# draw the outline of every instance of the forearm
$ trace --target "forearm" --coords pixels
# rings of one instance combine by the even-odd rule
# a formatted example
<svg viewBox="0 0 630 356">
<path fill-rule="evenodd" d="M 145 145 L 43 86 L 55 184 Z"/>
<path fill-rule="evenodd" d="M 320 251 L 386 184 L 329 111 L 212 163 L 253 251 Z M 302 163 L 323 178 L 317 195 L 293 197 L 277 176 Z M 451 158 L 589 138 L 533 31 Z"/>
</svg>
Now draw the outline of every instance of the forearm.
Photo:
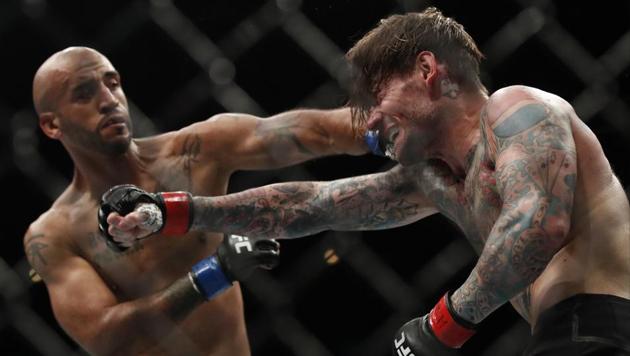
<svg viewBox="0 0 630 356">
<path fill-rule="evenodd" d="M 409 223 L 434 213 L 435 209 L 427 203 L 416 184 L 415 171 L 396 168 L 388 172 L 344 179 L 328 182 L 299 182 L 275 184 L 224 196 L 203 198 L 197 197 L 193 199 L 194 211 L 192 230 L 215 231 L 239 234 L 255 237 L 278 238 L 290 238 L 310 235 L 327 229 L 338 230 L 364 230 L 389 228 Z"/>
<path fill-rule="evenodd" d="M 255 128 L 248 132 L 243 133 L 235 140 L 239 142 L 228 164 L 234 164 L 236 169 L 268 169 L 274 167 L 283 167 L 314 158 L 338 154 L 352 154 L 356 155 L 366 153 L 368 148 L 361 136 L 353 130 L 349 108 L 344 108 L 335 110 L 294 110 L 275 115 L 266 119 L 259 119 L 255 121 Z"/>
<path fill-rule="evenodd" d="M 330 198 L 320 193 L 322 183 L 308 182 L 296 182 L 269 185 L 229 195 L 212 197 L 193 197 L 193 208 L 194 214 L 191 229 L 201 231 L 212 231 L 237 234 L 260 238 L 288 238 L 304 236 L 319 232 L 329 227 L 330 213 L 325 208 L 331 208 Z"/>
<path fill-rule="evenodd" d="M 179 323 L 201 304 L 206 300 L 195 289 L 187 275 L 175 281 L 172 285 L 161 291 L 146 297 L 118 304 L 107 309 L 100 321 L 100 325 L 96 334 L 86 346 L 88 351 L 98 354 L 135 354 L 144 352 L 160 345 L 160 341 L 166 339 L 171 333 L 177 329 Z"/>
<path fill-rule="evenodd" d="M 452 296 L 453 305 L 459 315 L 472 322 L 478 323 L 503 304 L 523 292 L 538 278 L 553 256 L 563 244 L 568 229 L 566 225 L 554 223 L 554 219 L 544 213 L 548 207 L 542 198 L 531 215 L 519 216 L 503 216 L 498 219 L 486 243 L 478 262 L 468 278 L 464 283 Z M 523 304 L 523 312 L 527 312 L 528 305 Z"/>
<path fill-rule="evenodd" d="M 291 139 L 302 152 L 311 152 L 314 157 L 336 154 L 348 154 L 357 155 L 367 153 L 368 148 L 359 129 L 353 129 L 350 108 L 344 107 L 332 110 L 300 109 L 278 114 L 264 121 L 263 125 L 259 126 L 258 131 L 272 129 L 275 135 L 279 134 L 278 128 L 291 128 L 294 135 Z"/>
</svg>

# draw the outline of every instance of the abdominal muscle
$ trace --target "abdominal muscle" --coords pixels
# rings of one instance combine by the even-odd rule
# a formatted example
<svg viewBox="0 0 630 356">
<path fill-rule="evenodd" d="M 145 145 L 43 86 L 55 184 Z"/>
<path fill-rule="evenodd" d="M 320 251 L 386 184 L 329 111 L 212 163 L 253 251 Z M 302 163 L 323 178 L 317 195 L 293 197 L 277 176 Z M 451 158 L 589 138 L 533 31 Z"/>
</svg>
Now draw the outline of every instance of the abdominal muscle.
<svg viewBox="0 0 630 356">
<path fill-rule="evenodd" d="M 568 237 L 569 242 L 556 253 L 543 272 L 530 287 L 530 323 L 533 330 L 540 314 L 557 303 L 576 294 L 605 294 L 630 299 L 630 211 L 625 193 L 617 179 L 612 176 L 613 180 L 609 186 L 591 198 L 586 187 L 578 186 L 575 198 L 571 230 Z"/>
</svg>

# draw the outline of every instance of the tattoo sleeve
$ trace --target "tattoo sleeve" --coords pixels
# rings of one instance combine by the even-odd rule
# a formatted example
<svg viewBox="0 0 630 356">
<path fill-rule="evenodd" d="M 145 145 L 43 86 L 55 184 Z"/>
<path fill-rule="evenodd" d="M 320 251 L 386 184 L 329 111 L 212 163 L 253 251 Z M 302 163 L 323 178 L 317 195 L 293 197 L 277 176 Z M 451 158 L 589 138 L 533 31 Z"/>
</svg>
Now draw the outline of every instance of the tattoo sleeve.
<svg viewBox="0 0 630 356">
<path fill-rule="evenodd" d="M 194 199 L 194 212 L 193 229 L 208 231 L 220 231 L 228 233 L 237 233 L 255 237 L 286 238 L 305 236 L 329 229 L 338 230 L 353 230 L 384 229 L 411 222 L 433 213 L 434 209 L 427 206 L 416 184 L 418 168 L 407 168 L 397 167 L 387 172 L 326 182 L 297 182 L 276 184 L 253 189 L 239 193 L 216 197 L 198 197 Z"/>
<path fill-rule="evenodd" d="M 568 115 L 557 114 L 554 110 L 538 102 L 529 102 L 520 105 L 508 116 L 494 127 L 493 132 L 497 140 L 497 152 L 496 171 L 497 187 L 503 201 L 501 213 L 492 228 L 478 262 L 467 280 L 452 296 L 453 305 L 461 316 L 473 322 L 479 322 L 501 305 L 525 290 L 543 271 L 553 256 L 563 245 L 570 226 L 570 221 L 576 178 L 576 154 Z"/>
</svg>

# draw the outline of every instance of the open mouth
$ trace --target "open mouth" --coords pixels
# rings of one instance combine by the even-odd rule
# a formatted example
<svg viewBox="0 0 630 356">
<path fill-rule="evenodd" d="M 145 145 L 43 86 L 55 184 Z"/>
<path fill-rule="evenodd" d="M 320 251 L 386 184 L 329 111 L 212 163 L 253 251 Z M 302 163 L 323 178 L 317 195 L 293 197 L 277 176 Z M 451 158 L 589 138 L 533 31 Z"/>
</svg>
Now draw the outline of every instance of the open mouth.
<svg viewBox="0 0 630 356">
<path fill-rule="evenodd" d="M 396 159 L 395 155 L 395 151 L 394 149 L 395 147 L 393 143 L 389 143 L 386 145 L 385 154 L 385 155 L 391 159 L 395 160 Z"/>
</svg>

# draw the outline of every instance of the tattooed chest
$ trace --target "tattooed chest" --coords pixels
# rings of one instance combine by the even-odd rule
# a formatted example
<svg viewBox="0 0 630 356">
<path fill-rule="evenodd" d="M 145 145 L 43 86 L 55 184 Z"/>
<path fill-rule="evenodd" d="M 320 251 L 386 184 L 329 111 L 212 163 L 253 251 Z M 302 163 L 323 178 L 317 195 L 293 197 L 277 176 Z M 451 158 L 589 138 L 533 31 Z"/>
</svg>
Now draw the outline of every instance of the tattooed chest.
<svg viewBox="0 0 630 356">
<path fill-rule="evenodd" d="M 468 224 L 466 233 L 470 240 L 474 239 L 473 244 L 479 247 L 482 247 L 500 213 L 502 202 L 497 190 L 494 172 L 494 168 L 490 162 L 480 160 L 470 171 L 466 178 L 464 190 L 468 207 Z"/>
<path fill-rule="evenodd" d="M 476 250 L 481 251 L 488 235 L 499 215 L 502 203 L 497 191 L 493 166 L 487 161 L 482 159 L 484 152 L 477 152 L 471 160 L 470 167 L 464 180 L 459 180 L 453 176 L 451 172 L 442 165 L 434 163 L 424 169 L 422 179 L 422 188 L 425 193 L 441 213 L 458 225 Z"/>
</svg>

